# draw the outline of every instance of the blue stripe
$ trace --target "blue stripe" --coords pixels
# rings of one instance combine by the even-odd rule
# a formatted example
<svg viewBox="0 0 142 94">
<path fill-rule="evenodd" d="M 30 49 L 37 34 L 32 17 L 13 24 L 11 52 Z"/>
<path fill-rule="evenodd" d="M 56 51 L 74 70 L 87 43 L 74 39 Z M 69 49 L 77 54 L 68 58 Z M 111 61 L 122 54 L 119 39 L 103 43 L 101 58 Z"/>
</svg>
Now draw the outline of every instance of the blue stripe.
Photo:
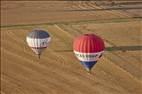
<svg viewBox="0 0 142 94">
<path fill-rule="evenodd" d="M 84 67 L 89 69 L 90 71 L 97 62 L 98 61 L 91 61 L 89 62 L 81 61 L 81 63 Z"/>
<path fill-rule="evenodd" d="M 49 33 L 43 30 L 35 30 L 31 32 L 28 34 L 28 37 L 33 38 L 35 38 L 38 39 L 36 38 L 40 39 L 47 38 L 51 36 L 48 34 Z"/>
</svg>

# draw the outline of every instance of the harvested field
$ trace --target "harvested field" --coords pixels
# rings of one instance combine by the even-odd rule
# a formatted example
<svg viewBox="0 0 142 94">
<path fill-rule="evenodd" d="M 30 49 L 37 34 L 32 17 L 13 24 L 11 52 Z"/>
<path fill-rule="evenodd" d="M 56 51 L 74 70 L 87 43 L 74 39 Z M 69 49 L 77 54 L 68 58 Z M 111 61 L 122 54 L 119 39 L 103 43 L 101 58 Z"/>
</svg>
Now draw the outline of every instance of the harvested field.
<svg viewBox="0 0 142 94">
<path fill-rule="evenodd" d="M 2 24 L 1 31 L 1 94 L 142 94 L 142 36 L 142 20 L 139 18 L 132 18 L 135 16 L 130 13 L 126 13 L 125 11 L 92 11 L 88 12 L 76 11 L 69 12 L 57 11 L 67 9 L 69 10 L 74 9 L 80 9 L 99 8 L 94 1 L 87 2 L 81 1 L 79 2 L 60 1 L 54 1 L 54 3 L 51 1 L 46 2 L 44 1 L 41 2 L 37 1 L 36 2 L 30 1 L 2 1 L 2 9 L 1 20 Z M 74 38 L 80 35 L 87 33 L 93 33 L 98 35 L 102 37 L 105 42 L 106 50 L 104 54 L 100 60 L 92 70 L 91 74 L 88 73 L 79 62 L 74 55 L 72 51 L 72 43 Z M 35 28 L 42 28 L 46 30 L 50 33 L 52 40 L 48 47 L 43 53 L 40 60 L 38 58 L 27 45 L 26 40 L 26 35 Z M 37 16 L 30 16 L 35 15 Z"/>
<path fill-rule="evenodd" d="M 6 25 L 25 24 L 33 24 L 46 23 L 65 22 L 76 21 L 85 20 L 83 21 L 90 20 L 98 20 L 103 19 L 122 18 L 127 18 L 138 17 L 141 15 L 137 14 L 133 15 L 133 14 L 125 12 L 125 11 L 114 10 L 104 11 L 76 11 L 77 10 L 81 10 L 88 9 L 86 10 L 95 9 L 100 9 L 104 8 L 102 6 L 98 6 L 94 3 L 97 3 L 92 1 L 91 2 L 87 1 L 79 1 L 75 2 L 67 1 L 45 1 L 34 1 L 36 2 L 30 1 L 2 1 L 1 12 L 1 23 L 2 25 Z M 138 9 L 139 12 L 137 13 L 140 13 L 140 10 Z M 75 11 L 71 11 L 72 10 L 73 10 Z M 133 11 L 135 10 L 130 10 Z"/>
<path fill-rule="evenodd" d="M 49 25 L 39 26 L 48 30 L 52 37 L 52 41 L 49 47 L 42 55 L 41 60 L 38 60 L 37 56 L 34 55 L 30 48 L 26 45 L 25 38 L 28 32 L 32 30 L 34 27 L 22 27 L 12 28 L 14 27 L 8 28 L 3 28 L 1 33 L 2 41 L 1 39 L 2 45 L 1 51 L 2 57 L 2 75 L 1 79 L 2 83 L 2 90 L 5 94 L 9 94 L 11 92 L 15 94 L 20 94 L 24 93 L 27 94 L 33 92 L 36 94 L 48 94 L 46 93 L 53 94 L 67 94 L 65 93 L 72 94 L 95 94 L 93 93 L 102 94 L 141 94 L 142 77 L 141 72 L 142 72 L 141 63 L 141 50 L 127 51 L 127 47 L 123 52 L 123 47 L 128 46 L 134 47 L 142 44 L 140 35 L 142 34 L 141 30 L 140 21 L 133 21 L 131 22 L 109 23 L 105 23 L 73 25 Z M 90 29 L 89 32 L 99 35 L 104 38 L 107 47 L 122 47 L 122 50 L 110 51 L 106 52 L 102 59 L 98 63 L 94 69 L 92 70 L 92 74 L 88 74 L 84 69 L 79 63 L 71 51 L 67 52 L 63 51 L 72 49 L 72 42 L 74 37 L 80 34 L 78 31 L 80 30 L 83 33 L 88 33 L 88 28 Z M 129 33 L 131 36 L 126 37 Z M 119 30 L 120 27 L 123 30 Z M 74 32 L 71 32 L 73 28 Z M 61 50 L 63 52 L 57 52 Z M 131 32 L 130 29 L 131 26 Z"/>
</svg>

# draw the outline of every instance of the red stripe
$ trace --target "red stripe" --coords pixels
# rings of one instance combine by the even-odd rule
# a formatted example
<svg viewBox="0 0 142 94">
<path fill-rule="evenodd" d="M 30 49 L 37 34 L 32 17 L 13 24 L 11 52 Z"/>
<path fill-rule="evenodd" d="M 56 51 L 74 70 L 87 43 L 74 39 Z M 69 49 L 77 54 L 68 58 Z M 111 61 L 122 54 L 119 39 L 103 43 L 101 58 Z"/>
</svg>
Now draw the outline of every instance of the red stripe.
<svg viewBox="0 0 142 94">
<path fill-rule="evenodd" d="M 99 37 L 93 34 L 88 34 L 80 36 L 75 39 L 73 44 L 73 48 L 75 51 L 82 52 L 83 54 L 83 52 L 87 53 L 91 53 L 103 51 L 105 47 L 104 44 L 103 40 Z"/>
</svg>

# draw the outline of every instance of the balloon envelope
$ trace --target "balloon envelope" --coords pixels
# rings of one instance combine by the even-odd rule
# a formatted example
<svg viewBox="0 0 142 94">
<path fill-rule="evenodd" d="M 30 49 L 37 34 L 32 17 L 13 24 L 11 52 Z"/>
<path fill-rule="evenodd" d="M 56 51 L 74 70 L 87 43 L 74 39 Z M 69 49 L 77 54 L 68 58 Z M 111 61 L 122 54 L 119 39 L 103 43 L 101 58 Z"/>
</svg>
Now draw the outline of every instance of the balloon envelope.
<svg viewBox="0 0 142 94">
<path fill-rule="evenodd" d="M 74 52 L 76 56 L 81 62 L 81 64 L 83 64 L 87 70 L 89 70 L 95 65 L 98 60 L 102 55 L 103 51 L 104 53 L 104 48 L 105 48 L 103 40 L 98 36 L 97 36 L 93 34 L 85 34 L 83 35 L 82 35 L 78 37 L 74 40 L 73 46 Z"/>
<path fill-rule="evenodd" d="M 32 50 L 38 55 L 40 55 L 45 48 L 47 48 L 49 41 L 50 43 L 51 38 L 48 32 L 47 32 L 43 30 L 34 30 L 28 34 L 26 38 L 26 40 L 28 44 L 29 48 L 30 46 Z"/>
</svg>

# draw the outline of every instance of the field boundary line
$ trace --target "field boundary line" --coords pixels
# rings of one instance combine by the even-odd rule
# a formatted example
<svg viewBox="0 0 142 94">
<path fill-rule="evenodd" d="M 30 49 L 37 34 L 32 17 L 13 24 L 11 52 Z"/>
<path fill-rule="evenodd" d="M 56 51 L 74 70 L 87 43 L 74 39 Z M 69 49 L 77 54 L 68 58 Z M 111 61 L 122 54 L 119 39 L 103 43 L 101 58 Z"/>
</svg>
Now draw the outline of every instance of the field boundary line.
<svg viewBox="0 0 142 94">
<path fill-rule="evenodd" d="M 137 21 L 142 20 L 142 17 L 134 17 L 132 18 L 120 18 L 106 19 L 98 20 L 100 19 L 96 20 L 84 20 L 76 21 L 64 22 L 66 21 L 60 22 L 56 22 L 46 23 L 32 24 L 22 24 L 8 25 L 1 25 L 0 29 L 1 28 L 4 28 L 17 27 L 34 26 L 41 25 L 47 25 L 62 24 L 69 24 L 74 25 L 72 24 L 77 25 L 78 24 L 93 23 L 110 23 L 114 22 L 112 23 L 116 22 L 114 23 L 120 22 L 124 22 Z"/>
</svg>

